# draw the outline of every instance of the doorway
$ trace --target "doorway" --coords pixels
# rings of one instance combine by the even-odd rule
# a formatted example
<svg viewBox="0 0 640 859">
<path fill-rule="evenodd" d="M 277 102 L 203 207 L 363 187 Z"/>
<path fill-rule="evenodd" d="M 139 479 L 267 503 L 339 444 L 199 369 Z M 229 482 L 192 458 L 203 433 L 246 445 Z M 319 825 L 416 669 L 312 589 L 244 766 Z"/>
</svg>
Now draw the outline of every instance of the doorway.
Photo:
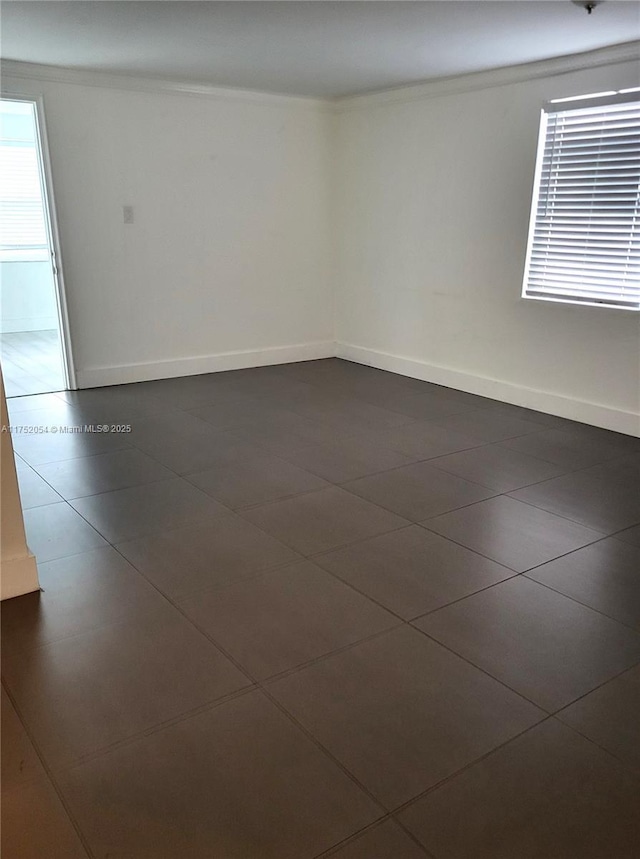
<svg viewBox="0 0 640 859">
<path fill-rule="evenodd" d="M 74 387 L 57 234 L 49 183 L 41 113 L 37 100 L 2 97 L 0 101 L 0 356 L 7 397 L 15 397 L 59 391 Z"/>
</svg>

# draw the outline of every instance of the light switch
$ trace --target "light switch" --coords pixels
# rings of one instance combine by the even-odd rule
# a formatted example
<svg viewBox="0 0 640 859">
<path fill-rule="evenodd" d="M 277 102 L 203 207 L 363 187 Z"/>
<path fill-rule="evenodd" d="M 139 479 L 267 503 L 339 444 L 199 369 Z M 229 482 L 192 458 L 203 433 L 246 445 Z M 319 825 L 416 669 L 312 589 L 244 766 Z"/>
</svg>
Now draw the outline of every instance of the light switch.
<svg viewBox="0 0 640 859">
<path fill-rule="evenodd" d="M 123 220 L 125 224 L 130 224 L 134 223 L 134 216 L 133 207 L 130 205 L 123 205 Z"/>
</svg>

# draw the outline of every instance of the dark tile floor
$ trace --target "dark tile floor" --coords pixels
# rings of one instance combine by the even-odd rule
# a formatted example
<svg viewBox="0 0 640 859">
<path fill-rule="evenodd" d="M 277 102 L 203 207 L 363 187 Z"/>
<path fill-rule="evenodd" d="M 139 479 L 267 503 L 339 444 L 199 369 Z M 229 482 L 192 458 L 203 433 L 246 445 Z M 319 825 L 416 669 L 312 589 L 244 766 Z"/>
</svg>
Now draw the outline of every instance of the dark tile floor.
<svg viewBox="0 0 640 859">
<path fill-rule="evenodd" d="M 29 544 L 38 556 L 42 592 L 2 603 L 3 856 L 25 859 L 178 859 L 420 859 L 638 859 L 640 841 L 640 440 L 343 361 L 329 360 L 10 400 L 13 425 L 43 427 L 100 424 L 124 426 L 126 431 L 101 433 L 25 432 L 14 436 Z"/>
</svg>

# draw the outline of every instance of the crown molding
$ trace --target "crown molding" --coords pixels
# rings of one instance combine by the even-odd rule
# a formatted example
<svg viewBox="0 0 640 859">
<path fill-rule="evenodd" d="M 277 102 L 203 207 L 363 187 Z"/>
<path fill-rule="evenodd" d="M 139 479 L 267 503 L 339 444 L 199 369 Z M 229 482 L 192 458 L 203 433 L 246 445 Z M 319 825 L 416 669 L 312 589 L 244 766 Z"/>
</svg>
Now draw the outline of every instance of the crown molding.
<svg viewBox="0 0 640 859">
<path fill-rule="evenodd" d="M 216 86 L 206 84 L 117 74 L 109 72 L 37 64 L 11 60 L 0 60 L 0 77 L 116 89 L 127 91 L 181 95 L 231 101 L 299 107 L 338 113 L 367 109 L 496 87 L 603 66 L 635 61 L 640 63 L 640 41 L 632 41 L 590 51 L 528 63 L 420 82 L 337 99 L 308 97 Z"/>
<path fill-rule="evenodd" d="M 524 82 L 540 78 L 556 76 L 597 67 L 633 61 L 640 62 L 640 41 L 632 41 L 585 52 L 528 63 L 466 74 L 377 91 L 357 96 L 350 96 L 334 100 L 333 105 L 336 112 L 347 112 L 421 100 Z"/>
<path fill-rule="evenodd" d="M 200 83 L 150 78 L 84 69 L 36 64 L 12 60 L 1 60 L 0 65 L 0 74 L 2 78 L 20 79 L 113 89 L 136 92 L 181 95 L 221 100 L 277 105 L 325 110 L 332 110 L 331 99 L 326 99 L 265 92 L 229 87 L 221 87 Z"/>
</svg>

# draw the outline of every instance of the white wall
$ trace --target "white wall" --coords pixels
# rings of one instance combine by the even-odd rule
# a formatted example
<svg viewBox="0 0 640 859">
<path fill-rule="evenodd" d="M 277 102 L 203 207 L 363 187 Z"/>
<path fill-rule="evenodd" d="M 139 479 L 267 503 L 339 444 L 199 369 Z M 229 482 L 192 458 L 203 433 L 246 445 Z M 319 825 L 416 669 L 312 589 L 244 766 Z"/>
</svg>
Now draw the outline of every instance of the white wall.
<svg viewBox="0 0 640 859">
<path fill-rule="evenodd" d="M 1 261 L 0 266 L 0 333 L 58 329 L 56 297 L 51 264 L 47 261 L 31 261 L 11 262 Z"/>
<path fill-rule="evenodd" d="M 472 91 L 438 95 L 442 87 L 408 89 L 389 96 L 350 99 L 340 106 L 337 147 L 339 203 L 336 292 L 336 320 L 340 354 L 352 359 L 640 435 L 640 313 L 538 302 L 520 299 L 541 105 L 550 98 L 639 85 L 638 63 L 627 63 Z"/>
<path fill-rule="evenodd" d="M 60 232 L 73 350 L 79 386 L 84 386 L 209 371 L 223 367 L 319 356 L 332 349 L 333 329 L 328 247 L 328 197 L 330 116 L 322 103 L 287 98 L 174 94 L 4 77 L 2 89 L 15 95 L 43 95 Z M 124 225 L 122 205 L 133 205 L 135 223 Z"/>
</svg>

